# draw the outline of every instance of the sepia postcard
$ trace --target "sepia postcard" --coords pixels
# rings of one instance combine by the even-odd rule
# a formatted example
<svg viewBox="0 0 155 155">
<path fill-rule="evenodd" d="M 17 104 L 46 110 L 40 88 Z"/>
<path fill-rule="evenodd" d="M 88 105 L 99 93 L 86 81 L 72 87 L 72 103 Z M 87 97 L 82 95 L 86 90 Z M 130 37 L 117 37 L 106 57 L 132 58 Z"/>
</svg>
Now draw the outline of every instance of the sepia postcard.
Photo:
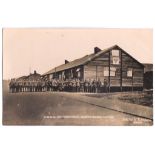
<svg viewBox="0 0 155 155">
<path fill-rule="evenodd" d="M 149 126 L 153 125 L 153 36 L 153 29 L 122 29 L 94 28 L 3 28 L 3 121 L 3 125 L 54 125 L 87 126 Z"/>
</svg>

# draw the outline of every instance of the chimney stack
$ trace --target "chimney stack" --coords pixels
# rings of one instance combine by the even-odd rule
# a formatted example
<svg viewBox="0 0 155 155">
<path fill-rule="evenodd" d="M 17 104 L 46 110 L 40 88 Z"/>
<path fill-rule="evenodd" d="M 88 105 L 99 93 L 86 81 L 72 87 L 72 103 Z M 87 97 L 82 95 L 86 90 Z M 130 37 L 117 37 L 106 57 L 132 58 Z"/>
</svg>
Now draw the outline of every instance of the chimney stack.
<svg viewBox="0 0 155 155">
<path fill-rule="evenodd" d="M 35 69 L 34 72 L 35 75 L 37 73 Z"/>
<path fill-rule="evenodd" d="M 65 64 L 69 63 L 69 61 L 67 60 L 65 60 Z"/>
<path fill-rule="evenodd" d="M 94 51 L 95 54 L 101 51 L 101 49 L 97 47 L 96 48 L 95 46 Z"/>
</svg>

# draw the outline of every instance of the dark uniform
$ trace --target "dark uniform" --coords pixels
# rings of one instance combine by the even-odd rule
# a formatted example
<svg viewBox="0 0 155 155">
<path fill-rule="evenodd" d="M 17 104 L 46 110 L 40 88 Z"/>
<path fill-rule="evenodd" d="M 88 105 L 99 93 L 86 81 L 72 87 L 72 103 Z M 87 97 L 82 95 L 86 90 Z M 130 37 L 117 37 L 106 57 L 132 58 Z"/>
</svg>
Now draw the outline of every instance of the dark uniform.
<svg viewBox="0 0 155 155">
<path fill-rule="evenodd" d="M 96 91 L 96 83 L 95 79 L 92 83 L 92 92 L 95 93 Z"/>
<path fill-rule="evenodd" d="M 76 92 L 80 92 L 80 80 L 78 78 L 76 81 Z"/>
<path fill-rule="evenodd" d="M 85 80 L 84 85 L 84 92 L 88 92 L 88 82 L 89 81 Z"/>
<path fill-rule="evenodd" d="M 91 91 L 92 87 L 91 89 L 92 85 L 91 87 L 92 84 L 90 80 L 88 80 L 88 92 L 92 93 L 91 92 Z"/>
<path fill-rule="evenodd" d="M 108 89 L 107 88 L 108 84 L 106 79 L 104 79 L 104 92 L 108 92 Z"/>
<path fill-rule="evenodd" d="M 76 92 L 76 81 L 74 80 L 72 80 L 72 92 Z"/>
<path fill-rule="evenodd" d="M 41 80 L 41 88 L 42 90 L 40 91 L 44 92 L 45 90 L 45 81 L 43 80 Z"/>
<path fill-rule="evenodd" d="M 97 83 L 97 93 L 101 93 L 101 81 L 98 79 L 96 83 Z"/>
<path fill-rule="evenodd" d="M 11 78 L 11 80 L 9 84 L 9 91 L 10 93 L 14 93 L 14 82 Z"/>
</svg>

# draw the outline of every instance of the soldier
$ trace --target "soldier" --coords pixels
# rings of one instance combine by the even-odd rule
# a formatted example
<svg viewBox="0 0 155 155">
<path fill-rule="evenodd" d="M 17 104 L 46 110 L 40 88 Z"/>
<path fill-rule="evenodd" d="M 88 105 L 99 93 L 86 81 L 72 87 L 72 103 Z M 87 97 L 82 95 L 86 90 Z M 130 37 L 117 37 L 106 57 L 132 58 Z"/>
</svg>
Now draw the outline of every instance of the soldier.
<svg viewBox="0 0 155 155">
<path fill-rule="evenodd" d="M 95 85 L 95 93 L 97 93 L 98 89 L 97 85 L 97 81 L 96 79 L 94 83 Z"/>
<path fill-rule="evenodd" d="M 60 80 L 56 79 L 55 84 L 55 91 L 58 91 L 59 89 L 59 81 Z"/>
<path fill-rule="evenodd" d="M 34 92 L 34 81 L 35 80 L 31 81 L 31 91 Z"/>
<path fill-rule="evenodd" d="M 15 92 L 19 92 L 19 84 L 16 80 L 15 83 Z"/>
<path fill-rule="evenodd" d="M 104 79 L 104 92 L 108 93 L 106 92 L 108 91 L 107 86 L 108 84 L 106 79 Z"/>
<path fill-rule="evenodd" d="M 50 91 L 53 91 L 52 80 L 52 78 L 49 82 Z"/>
<path fill-rule="evenodd" d="M 63 82 L 64 81 L 60 80 L 58 85 L 58 89 L 59 91 L 63 91 Z"/>
<path fill-rule="evenodd" d="M 66 81 L 62 80 L 62 91 L 64 91 L 65 87 L 65 82 Z"/>
<path fill-rule="evenodd" d="M 45 83 L 44 79 L 41 79 L 41 88 L 42 90 L 40 91 L 45 91 Z"/>
<path fill-rule="evenodd" d="M 69 80 L 67 78 L 66 83 L 66 91 L 69 92 Z"/>
<path fill-rule="evenodd" d="M 29 79 L 27 82 L 27 91 L 30 92 L 30 89 L 31 85 Z"/>
<path fill-rule="evenodd" d="M 97 93 L 100 93 L 101 91 L 101 83 L 100 79 L 98 79 L 96 85 L 97 83 Z"/>
<path fill-rule="evenodd" d="M 16 80 L 14 78 L 13 83 L 13 93 L 17 92 L 16 91 Z"/>
<path fill-rule="evenodd" d="M 24 92 L 24 80 L 23 78 L 20 82 L 20 92 Z"/>
<path fill-rule="evenodd" d="M 67 87 L 66 80 L 64 80 L 63 83 L 63 91 L 67 91 Z"/>
<path fill-rule="evenodd" d="M 84 82 L 84 92 L 88 92 L 88 81 L 86 79 Z"/>
<path fill-rule="evenodd" d="M 35 92 L 38 92 L 39 90 L 39 80 L 36 80 L 34 84 L 35 90 Z"/>
<path fill-rule="evenodd" d="M 92 84 L 90 79 L 88 79 L 88 92 L 91 93 L 91 86 Z"/>
<path fill-rule="evenodd" d="M 76 81 L 76 92 L 80 92 L 80 80 L 78 78 Z"/>
<path fill-rule="evenodd" d="M 96 80 L 93 80 L 92 85 L 92 92 L 95 93 L 96 91 Z"/>
<path fill-rule="evenodd" d="M 33 92 L 33 81 L 30 81 L 30 92 Z"/>
<path fill-rule="evenodd" d="M 47 80 L 46 83 L 47 90 L 48 92 L 50 87 L 49 86 L 49 80 Z"/>
<path fill-rule="evenodd" d="M 68 87 L 70 88 L 68 88 L 70 93 L 71 92 L 73 91 L 73 83 L 70 79 L 69 83 Z"/>
<path fill-rule="evenodd" d="M 80 92 L 84 92 L 84 81 L 82 79 L 80 82 Z"/>
<path fill-rule="evenodd" d="M 104 91 L 104 82 L 102 80 L 100 88 L 100 93 L 103 93 Z"/>
<path fill-rule="evenodd" d="M 56 79 L 53 79 L 52 85 L 53 87 L 53 91 L 56 91 L 57 83 Z"/>
<path fill-rule="evenodd" d="M 38 88 L 37 87 L 37 82 L 36 79 L 33 83 L 33 91 L 36 92 Z"/>
<path fill-rule="evenodd" d="M 45 91 L 48 91 L 48 82 L 46 78 L 45 83 Z"/>
<path fill-rule="evenodd" d="M 93 93 L 94 85 L 94 79 L 91 79 L 91 93 Z"/>
<path fill-rule="evenodd" d="M 19 92 L 22 92 L 22 86 L 23 88 L 22 81 L 20 81 L 18 82 L 19 88 Z"/>
<path fill-rule="evenodd" d="M 76 82 L 74 78 L 72 81 L 72 92 L 76 92 Z"/>
<path fill-rule="evenodd" d="M 39 89 L 38 87 L 39 90 L 37 91 L 42 92 L 42 84 L 41 79 L 38 80 L 39 84 Z"/>
<path fill-rule="evenodd" d="M 23 83 L 23 92 L 27 91 L 26 90 L 26 82 L 24 78 Z"/>
<path fill-rule="evenodd" d="M 14 82 L 12 78 L 9 84 L 9 92 L 12 93 L 14 92 Z"/>
<path fill-rule="evenodd" d="M 69 79 L 67 79 L 66 84 L 66 89 L 68 93 L 70 90 L 70 83 Z"/>
</svg>

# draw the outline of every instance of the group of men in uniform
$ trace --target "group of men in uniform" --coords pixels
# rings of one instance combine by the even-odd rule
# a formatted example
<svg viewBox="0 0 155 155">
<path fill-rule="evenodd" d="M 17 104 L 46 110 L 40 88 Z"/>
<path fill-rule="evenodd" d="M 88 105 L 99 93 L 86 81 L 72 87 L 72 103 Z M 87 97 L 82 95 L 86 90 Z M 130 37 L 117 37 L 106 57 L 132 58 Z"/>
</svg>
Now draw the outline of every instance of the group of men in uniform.
<svg viewBox="0 0 155 155">
<path fill-rule="evenodd" d="M 91 79 L 82 80 L 76 79 L 68 79 L 64 80 L 56 79 L 47 80 L 47 79 L 40 78 L 40 79 L 30 81 L 26 80 L 21 80 L 19 81 L 15 79 L 11 79 L 10 83 L 9 84 L 9 89 L 11 93 L 22 92 L 37 92 L 54 91 L 58 91 L 75 92 L 84 92 L 95 93 L 99 93 L 108 92 L 108 84 L 106 79 L 103 81 Z"/>
</svg>

